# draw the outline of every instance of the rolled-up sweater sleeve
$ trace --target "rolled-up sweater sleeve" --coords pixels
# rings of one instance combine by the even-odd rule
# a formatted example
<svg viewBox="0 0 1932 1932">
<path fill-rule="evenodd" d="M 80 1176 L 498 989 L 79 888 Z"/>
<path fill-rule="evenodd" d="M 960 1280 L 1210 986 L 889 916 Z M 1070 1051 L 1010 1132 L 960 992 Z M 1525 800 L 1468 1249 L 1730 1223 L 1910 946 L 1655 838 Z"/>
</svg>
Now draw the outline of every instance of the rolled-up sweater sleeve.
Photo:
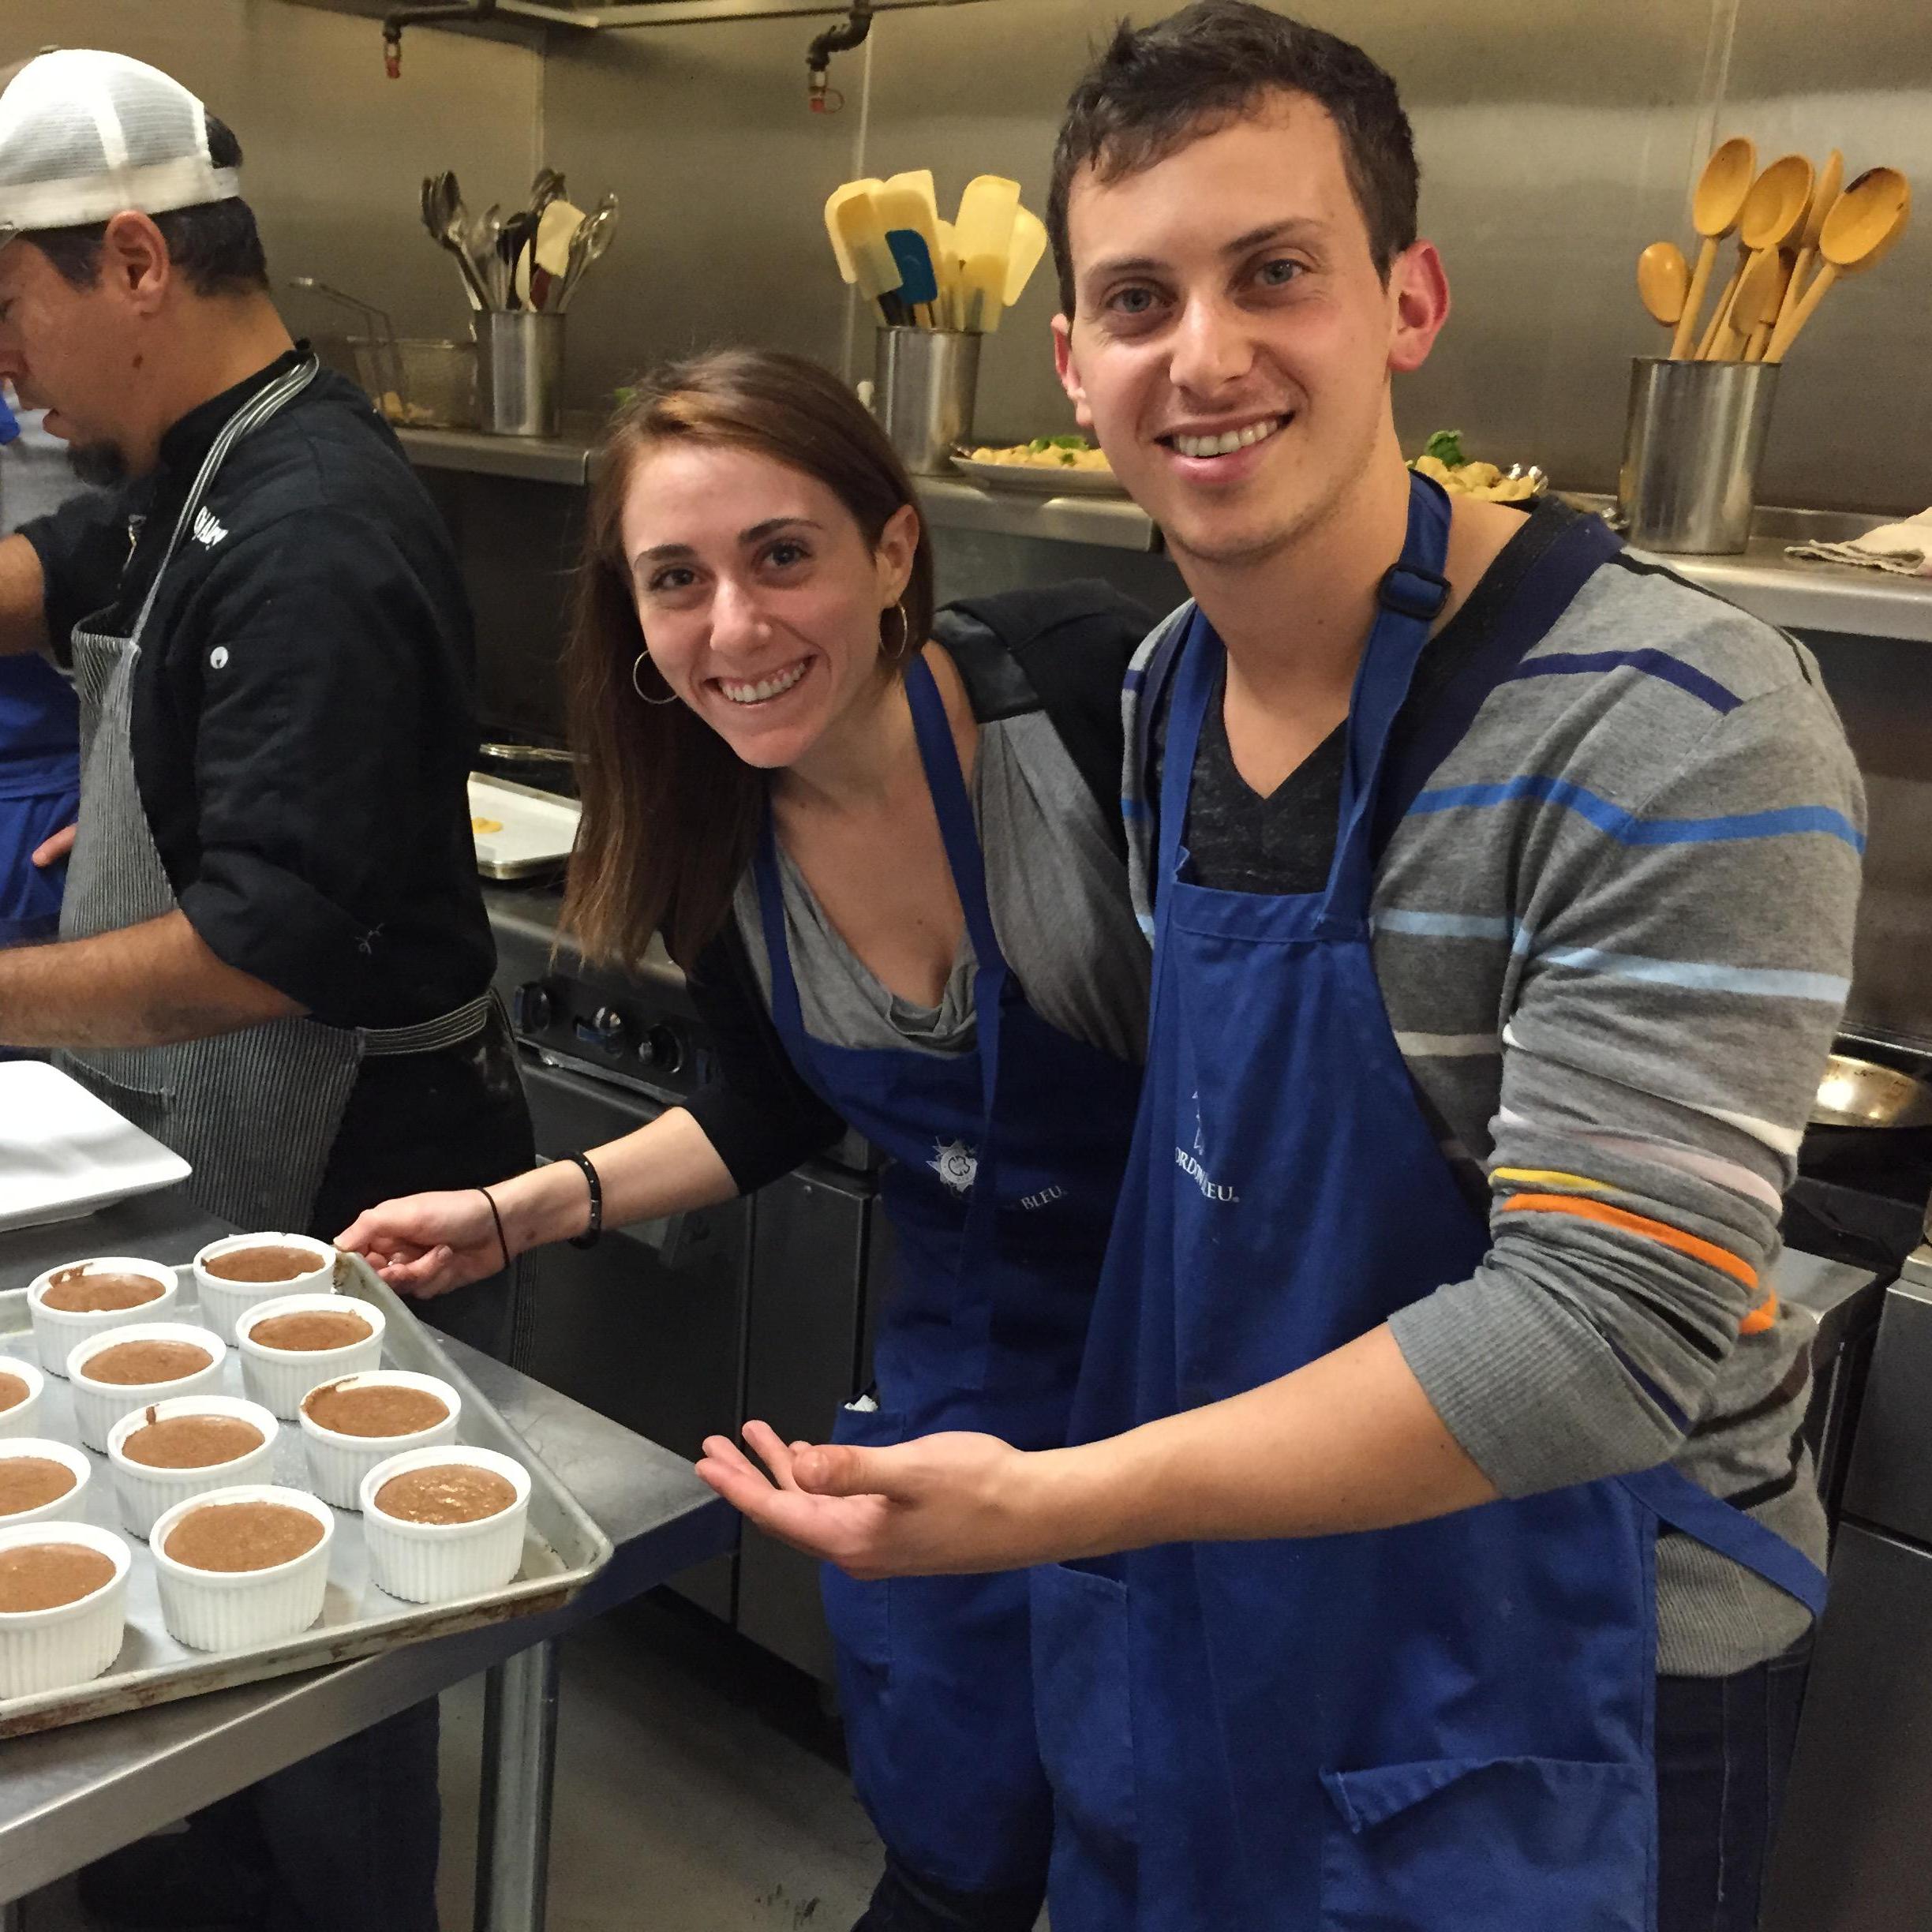
<svg viewBox="0 0 1932 1932">
<path fill-rule="evenodd" d="M 1501 1020 L 1502 1095 L 1488 1158 L 1490 1249 L 1473 1275 L 1445 1286 L 1393 1317 L 1394 1336 L 1446 1425 L 1503 1494 L 1516 1496 L 1649 1466 L 1672 1458 L 1699 1419 L 1731 1354 L 1775 1319 L 1766 1274 L 1777 1252 L 1780 1201 L 1849 985 L 1864 810 L 1859 777 L 1829 708 L 1811 685 L 1796 680 L 1729 711 L 1611 837 L 1560 838 L 1523 861 L 1529 879 L 1515 908 L 1516 958 Z"/>
<path fill-rule="evenodd" d="M 421 776 L 424 733 L 447 725 L 429 717 L 440 631 L 421 586 L 374 525 L 339 511 L 324 511 L 234 541 L 178 629 L 200 653 L 194 761 L 196 869 L 178 887 L 179 906 L 205 944 L 227 964 L 269 984 L 324 1020 L 350 1020 L 381 969 L 384 931 L 408 887 L 397 844 L 426 807 Z"/>
</svg>

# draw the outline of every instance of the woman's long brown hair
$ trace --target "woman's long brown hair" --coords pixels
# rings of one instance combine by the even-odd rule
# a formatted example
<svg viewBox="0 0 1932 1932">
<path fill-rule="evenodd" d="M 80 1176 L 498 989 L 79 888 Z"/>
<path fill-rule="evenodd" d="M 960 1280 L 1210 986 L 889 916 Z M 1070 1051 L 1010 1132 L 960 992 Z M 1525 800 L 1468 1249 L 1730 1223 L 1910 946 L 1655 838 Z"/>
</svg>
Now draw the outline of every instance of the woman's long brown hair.
<svg viewBox="0 0 1932 1932">
<path fill-rule="evenodd" d="M 673 958 L 688 968 L 727 919 L 736 885 L 751 860 L 764 808 L 766 773 L 741 762 L 724 739 L 682 702 L 645 703 L 632 683 L 632 668 L 646 643 L 621 536 L 623 507 L 640 456 L 658 444 L 675 441 L 753 451 L 813 477 L 837 496 L 874 552 L 892 516 L 917 500 L 906 470 L 871 416 L 841 379 L 811 361 L 780 351 L 731 349 L 666 365 L 644 378 L 608 425 L 593 463 L 583 559 L 575 582 L 564 665 L 571 745 L 577 755 L 583 814 L 568 874 L 562 923 L 582 955 L 593 962 L 635 966 L 659 931 Z M 923 518 L 904 603 L 904 643 L 896 612 L 882 616 L 881 651 L 915 650 L 929 636 L 933 616 L 934 558 Z M 639 683 L 656 699 L 670 695 L 662 678 L 648 663 L 638 666 Z"/>
</svg>

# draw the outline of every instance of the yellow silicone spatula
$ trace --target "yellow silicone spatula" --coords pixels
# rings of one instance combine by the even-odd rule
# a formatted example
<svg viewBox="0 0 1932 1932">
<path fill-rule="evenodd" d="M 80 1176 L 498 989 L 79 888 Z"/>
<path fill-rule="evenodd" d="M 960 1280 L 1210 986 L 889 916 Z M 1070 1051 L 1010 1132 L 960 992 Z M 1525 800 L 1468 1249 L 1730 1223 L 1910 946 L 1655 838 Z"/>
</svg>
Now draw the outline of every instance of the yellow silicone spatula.
<svg viewBox="0 0 1932 1932">
<path fill-rule="evenodd" d="M 938 250 L 934 260 L 941 289 L 940 309 L 942 326 L 950 330 L 960 330 L 964 324 L 964 303 L 961 264 L 958 251 L 957 230 L 953 223 L 942 219 L 938 223 Z"/>
<path fill-rule="evenodd" d="M 969 183 L 961 200 L 956 224 L 966 309 L 964 325 L 968 331 L 997 331 L 1003 308 L 1014 226 L 1020 204 L 1019 184 L 1008 178 L 983 174 Z"/>
<path fill-rule="evenodd" d="M 1017 304 L 1047 249 L 1049 237 L 1044 223 L 1024 206 L 1017 209 L 1009 257 L 1008 275 L 1004 294 L 1005 305 L 1009 308 Z"/>
<path fill-rule="evenodd" d="M 873 193 L 889 247 L 900 270 L 903 297 L 921 323 L 929 326 L 936 322 L 941 290 L 938 271 L 938 223 L 931 171 L 924 170 L 899 174 L 888 178 Z"/>
<path fill-rule="evenodd" d="M 570 237 L 586 218 L 583 211 L 566 201 L 554 199 L 545 205 L 539 217 L 534 253 L 535 266 L 552 277 L 560 277 L 567 271 Z"/>
<path fill-rule="evenodd" d="M 937 249 L 940 227 L 934 175 L 930 169 L 905 171 L 889 178 L 873 190 L 889 230 L 897 228 L 910 230 L 920 234 L 930 249 Z"/>
<path fill-rule="evenodd" d="M 829 225 L 843 245 L 844 257 L 852 263 L 853 279 L 863 294 L 875 304 L 882 319 L 889 325 L 903 326 L 912 321 L 910 313 L 900 294 L 902 273 L 886 239 L 886 232 L 870 189 L 841 199 L 836 210 L 829 214 Z"/>
<path fill-rule="evenodd" d="M 879 180 L 872 178 L 843 183 L 828 199 L 825 208 L 825 219 L 829 236 L 843 279 L 848 283 L 855 283 L 858 277 L 850 250 L 839 226 L 838 212 L 848 200 L 872 193 L 884 185 Z"/>
</svg>

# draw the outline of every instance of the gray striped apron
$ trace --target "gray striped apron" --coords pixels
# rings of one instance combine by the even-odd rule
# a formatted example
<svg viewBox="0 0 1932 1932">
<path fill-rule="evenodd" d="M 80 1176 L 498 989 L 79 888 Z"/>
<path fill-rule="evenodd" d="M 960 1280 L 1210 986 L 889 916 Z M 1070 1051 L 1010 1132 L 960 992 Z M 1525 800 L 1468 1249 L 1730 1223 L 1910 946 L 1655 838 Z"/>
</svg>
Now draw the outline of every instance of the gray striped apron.
<svg viewBox="0 0 1932 1932">
<path fill-rule="evenodd" d="M 443 1017 L 408 1028 L 377 1030 L 336 1028 L 305 1017 L 283 1018 L 210 1038 L 163 1046 L 67 1050 L 58 1062 L 115 1109 L 189 1161 L 193 1170 L 185 1190 L 200 1208 L 249 1229 L 305 1230 L 362 1059 L 440 1050 L 482 1032 L 492 1009 L 488 991 Z M 142 638 L 163 577 L 222 463 L 237 442 L 298 395 L 318 372 L 312 356 L 245 402 L 216 437 L 189 492 L 131 634 L 124 637 L 90 628 L 101 614 L 77 626 L 72 635 L 74 681 L 80 706 L 81 804 L 59 929 L 62 940 L 84 938 L 159 918 L 178 908 L 139 795 L 130 739 L 131 692 Z"/>
</svg>

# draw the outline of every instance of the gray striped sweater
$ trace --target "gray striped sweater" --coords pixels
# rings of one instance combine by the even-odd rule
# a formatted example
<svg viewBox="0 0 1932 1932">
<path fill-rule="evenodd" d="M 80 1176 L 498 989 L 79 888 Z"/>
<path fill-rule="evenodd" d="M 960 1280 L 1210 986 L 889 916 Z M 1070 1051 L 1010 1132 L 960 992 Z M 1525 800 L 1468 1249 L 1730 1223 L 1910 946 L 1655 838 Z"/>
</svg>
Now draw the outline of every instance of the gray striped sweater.
<svg viewBox="0 0 1932 1932">
<path fill-rule="evenodd" d="M 1505 1496 L 1519 1496 L 1668 1462 L 1822 1560 L 1825 1522 L 1797 1435 L 1808 1393 L 1807 1321 L 1778 1305 L 1764 1282 L 1778 1252 L 1780 1199 L 1848 990 L 1863 839 L 1861 781 L 1812 658 L 1796 642 L 1719 600 L 1621 555 L 1601 566 L 1480 710 L 1395 829 L 1377 871 L 1372 915 L 1375 969 L 1401 1051 L 1447 1156 L 1488 1212 L 1492 1245 L 1472 1278 L 1445 1282 L 1394 1319 L 1396 1341 L 1452 1434 Z M 1679 1534 L 1658 1546 L 1659 1669 L 1671 1675 L 1724 1676 L 1772 1657 L 1803 1634 L 1807 1613 L 1783 1593 Z M 1187 605 L 1148 638 L 1129 678 L 1126 806 L 1136 908 L 1150 930 L 1154 775 L 1139 771 L 1140 674 Z"/>
</svg>

